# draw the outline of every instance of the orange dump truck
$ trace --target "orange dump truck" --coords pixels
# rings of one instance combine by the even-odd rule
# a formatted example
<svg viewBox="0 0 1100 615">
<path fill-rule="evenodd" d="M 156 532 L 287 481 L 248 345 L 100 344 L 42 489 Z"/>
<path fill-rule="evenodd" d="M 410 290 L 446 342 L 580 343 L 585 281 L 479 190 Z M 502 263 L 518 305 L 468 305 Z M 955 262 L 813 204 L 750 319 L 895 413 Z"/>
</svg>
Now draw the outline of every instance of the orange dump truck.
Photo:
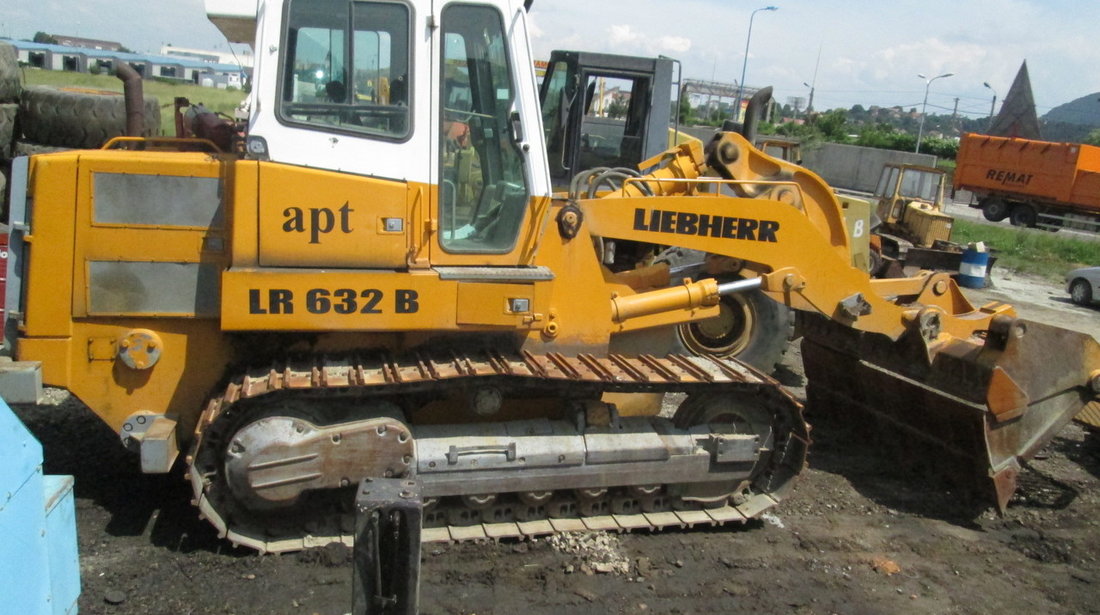
<svg viewBox="0 0 1100 615">
<path fill-rule="evenodd" d="M 973 195 L 970 206 L 981 209 L 986 219 L 996 222 L 1008 218 L 1013 225 L 1054 229 L 1067 225 L 1080 226 L 1093 230 L 1100 230 L 1100 147 L 1071 143 L 1062 143 L 964 133 L 960 143 L 954 180 L 955 190 L 969 190 Z"/>
</svg>

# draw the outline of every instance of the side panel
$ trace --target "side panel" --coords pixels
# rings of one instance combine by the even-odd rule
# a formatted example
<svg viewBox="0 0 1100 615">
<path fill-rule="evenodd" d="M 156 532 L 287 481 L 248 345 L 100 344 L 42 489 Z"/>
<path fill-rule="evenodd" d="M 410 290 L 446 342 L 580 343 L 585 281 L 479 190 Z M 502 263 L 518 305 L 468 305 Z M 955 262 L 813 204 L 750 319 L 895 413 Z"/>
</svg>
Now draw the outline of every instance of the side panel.
<svg viewBox="0 0 1100 615">
<path fill-rule="evenodd" d="M 1100 211 L 1100 172 L 1080 170 L 1077 174 L 1070 194 L 1068 198 L 1070 202 L 1087 206 L 1095 210 Z"/>
<path fill-rule="evenodd" d="M 407 184 L 397 181 L 389 181 L 262 162 L 259 167 L 258 255 L 261 266 L 295 267 L 397 268 L 406 265 L 408 220 Z"/>
<path fill-rule="evenodd" d="M 116 433 L 130 414 L 141 409 L 177 415 L 180 422 L 178 436 L 184 442 L 192 432 L 199 412 L 212 387 L 224 374 L 233 353 L 214 321 L 116 318 L 76 323 L 72 338 L 62 339 L 24 338 L 21 342 L 21 358 L 43 361 L 43 383 L 67 388 L 84 402 Z M 143 328 L 156 331 L 163 344 L 160 359 L 150 370 L 131 370 L 116 358 L 120 339 L 132 330 Z"/>
<path fill-rule="evenodd" d="M 19 344 L 19 359 L 42 361 L 44 383 L 66 387 L 86 403 L 113 429 L 118 430 L 129 415 L 139 409 L 176 414 L 180 419 L 180 434 L 189 435 L 203 400 L 228 365 L 232 351 L 218 324 L 218 272 L 226 267 L 228 250 L 222 196 L 233 191 L 233 181 L 222 162 L 202 154 L 139 153 L 115 151 L 91 151 L 35 157 L 30 181 L 33 203 L 26 284 L 26 323 Z M 130 369 L 118 357 L 125 337 L 136 329 L 147 329 L 159 336 L 159 360 L 149 369 Z"/>
<path fill-rule="evenodd" d="M 66 337 L 71 335 L 70 301 L 72 294 L 72 284 L 74 229 L 74 206 L 76 202 L 78 154 L 68 154 L 33 158 L 30 176 L 29 197 L 33 205 L 29 219 L 30 233 L 24 240 L 28 244 L 26 277 L 24 281 L 24 303 L 26 311 L 24 319 L 24 335 L 38 337 Z"/>
<path fill-rule="evenodd" d="M 432 331 L 445 332 L 490 327 L 527 330 L 532 326 L 533 314 L 546 311 L 546 306 L 535 301 L 535 284 L 485 284 L 441 279 L 435 274 L 368 271 L 349 271 L 267 270 L 230 270 L 223 275 L 222 327 L 226 330 L 289 331 Z M 515 308 L 515 300 L 527 300 Z"/>
</svg>

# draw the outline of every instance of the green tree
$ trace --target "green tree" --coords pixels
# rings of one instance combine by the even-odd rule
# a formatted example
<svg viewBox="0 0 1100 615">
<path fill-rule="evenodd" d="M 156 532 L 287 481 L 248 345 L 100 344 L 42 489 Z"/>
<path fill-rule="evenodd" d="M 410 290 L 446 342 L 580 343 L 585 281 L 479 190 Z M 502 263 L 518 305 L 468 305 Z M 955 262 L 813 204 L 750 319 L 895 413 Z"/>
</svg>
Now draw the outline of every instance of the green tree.
<svg viewBox="0 0 1100 615">
<path fill-rule="evenodd" d="M 848 142 L 847 112 L 843 109 L 834 109 L 820 115 L 814 122 L 814 128 L 822 133 L 825 140 L 834 142 L 843 143 Z"/>
<path fill-rule="evenodd" d="M 33 42 L 37 43 L 48 44 L 58 44 L 57 39 L 53 36 L 44 32 L 40 31 L 36 32 L 33 38 Z"/>
<path fill-rule="evenodd" d="M 617 119 L 625 117 L 627 110 L 627 106 L 624 101 L 618 98 L 615 98 L 610 102 L 606 108 L 606 116 L 613 119 Z"/>
<path fill-rule="evenodd" d="M 693 110 L 687 96 L 684 96 L 680 99 L 678 112 L 680 124 L 687 124 L 691 122 L 693 117 Z"/>
<path fill-rule="evenodd" d="M 1100 146 L 1100 129 L 1095 129 L 1090 131 L 1083 141 L 1086 144 L 1097 146 Z"/>
<path fill-rule="evenodd" d="M 957 157 L 958 143 L 953 139 L 938 137 L 927 137 L 922 140 L 921 147 L 921 152 L 934 155 L 939 158 L 954 159 Z"/>
</svg>

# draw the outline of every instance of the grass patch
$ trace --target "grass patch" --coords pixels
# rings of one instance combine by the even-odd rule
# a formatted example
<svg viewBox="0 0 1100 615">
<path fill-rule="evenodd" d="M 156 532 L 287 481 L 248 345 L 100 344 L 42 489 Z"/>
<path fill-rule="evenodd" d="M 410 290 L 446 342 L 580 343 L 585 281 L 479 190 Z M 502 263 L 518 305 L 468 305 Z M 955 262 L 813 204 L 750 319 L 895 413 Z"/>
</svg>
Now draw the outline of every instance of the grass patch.
<svg viewBox="0 0 1100 615">
<path fill-rule="evenodd" d="M 185 83 L 170 83 L 152 80 L 143 80 L 143 87 L 145 94 L 157 97 L 161 107 L 161 135 L 174 136 L 175 132 L 173 102 L 175 97 L 187 97 L 193 104 L 202 103 L 209 109 L 232 116 L 235 109 L 246 96 L 242 91 L 231 91 Z M 25 85 L 45 85 L 63 87 L 76 87 L 94 89 L 122 93 L 124 83 L 114 76 L 64 71 L 53 71 L 26 67 L 23 71 Z"/>
<path fill-rule="evenodd" d="M 1033 229 L 1025 229 L 1008 226 L 993 226 L 955 219 L 951 240 L 963 244 L 981 241 L 994 250 L 998 258 L 996 266 L 1034 275 L 1061 282 L 1065 272 L 1078 267 L 1100 265 L 1100 242 L 1070 237 L 1057 233 Z"/>
</svg>

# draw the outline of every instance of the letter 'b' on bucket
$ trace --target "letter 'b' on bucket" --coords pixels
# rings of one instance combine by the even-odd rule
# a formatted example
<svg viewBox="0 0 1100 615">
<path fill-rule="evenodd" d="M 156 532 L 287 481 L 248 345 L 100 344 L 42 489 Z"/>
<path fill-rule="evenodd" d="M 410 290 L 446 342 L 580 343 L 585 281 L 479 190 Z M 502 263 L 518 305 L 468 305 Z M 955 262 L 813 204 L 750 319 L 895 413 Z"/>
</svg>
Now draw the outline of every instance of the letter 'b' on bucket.
<svg viewBox="0 0 1100 615">
<path fill-rule="evenodd" d="M 989 259 L 989 253 L 971 246 L 963 252 L 962 258 L 959 271 L 958 282 L 961 286 L 969 288 L 984 288 L 987 268 Z"/>
</svg>

